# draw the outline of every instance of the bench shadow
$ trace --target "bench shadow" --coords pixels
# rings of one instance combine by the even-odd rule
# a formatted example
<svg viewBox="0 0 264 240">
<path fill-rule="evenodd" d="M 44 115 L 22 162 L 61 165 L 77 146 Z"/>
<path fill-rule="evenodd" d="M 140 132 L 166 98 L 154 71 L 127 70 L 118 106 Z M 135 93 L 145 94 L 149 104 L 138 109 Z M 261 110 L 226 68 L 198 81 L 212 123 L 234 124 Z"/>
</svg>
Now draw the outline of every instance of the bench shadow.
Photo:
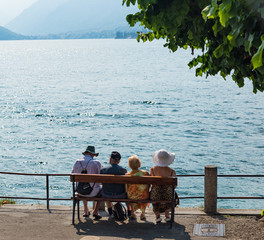
<svg viewBox="0 0 264 240">
<path fill-rule="evenodd" d="M 119 238 L 125 238 L 127 239 L 138 238 L 146 240 L 163 239 L 176 239 L 187 240 L 191 239 L 189 233 L 185 231 L 185 226 L 177 223 L 177 222 L 173 223 L 172 229 L 169 229 L 169 223 L 161 223 L 157 224 L 147 220 L 141 221 L 134 220 L 116 221 L 112 218 L 104 218 L 98 221 L 91 219 L 83 220 L 83 219 L 75 224 L 76 232 L 79 236 L 95 236 L 100 237 Z"/>
</svg>

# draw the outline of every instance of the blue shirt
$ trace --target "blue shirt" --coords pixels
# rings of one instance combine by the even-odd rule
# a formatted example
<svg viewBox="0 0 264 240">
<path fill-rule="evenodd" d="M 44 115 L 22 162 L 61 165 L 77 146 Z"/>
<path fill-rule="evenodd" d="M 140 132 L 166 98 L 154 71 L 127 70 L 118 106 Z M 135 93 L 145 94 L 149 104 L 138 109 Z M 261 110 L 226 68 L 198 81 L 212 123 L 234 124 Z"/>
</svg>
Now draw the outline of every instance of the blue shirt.
<svg viewBox="0 0 264 240">
<path fill-rule="evenodd" d="M 117 195 L 122 194 L 126 192 L 124 184 L 114 184 L 104 183 L 103 186 L 103 192 L 107 194 L 108 195 L 112 195 L 110 194 Z M 110 164 L 110 165 L 106 167 L 101 169 L 100 173 L 103 174 L 120 175 L 125 175 L 127 172 L 128 171 L 124 168 L 116 164 Z"/>
</svg>

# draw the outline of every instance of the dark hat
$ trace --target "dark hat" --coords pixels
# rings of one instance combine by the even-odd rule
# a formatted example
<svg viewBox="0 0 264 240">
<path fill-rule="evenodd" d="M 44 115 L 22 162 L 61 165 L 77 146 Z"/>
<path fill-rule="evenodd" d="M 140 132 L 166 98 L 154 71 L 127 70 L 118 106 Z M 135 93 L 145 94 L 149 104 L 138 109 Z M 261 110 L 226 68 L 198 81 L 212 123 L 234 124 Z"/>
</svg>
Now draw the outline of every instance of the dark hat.
<svg viewBox="0 0 264 240">
<path fill-rule="evenodd" d="M 115 151 L 112 152 L 110 157 L 112 158 L 110 159 L 119 160 L 121 159 L 121 156 L 119 152 Z"/>
<path fill-rule="evenodd" d="M 91 153 L 95 155 L 96 156 L 97 156 L 100 154 L 95 152 L 95 147 L 93 146 L 88 146 L 84 152 L 83 153 L 83 154 L 87 153 Z"/>
</svg>

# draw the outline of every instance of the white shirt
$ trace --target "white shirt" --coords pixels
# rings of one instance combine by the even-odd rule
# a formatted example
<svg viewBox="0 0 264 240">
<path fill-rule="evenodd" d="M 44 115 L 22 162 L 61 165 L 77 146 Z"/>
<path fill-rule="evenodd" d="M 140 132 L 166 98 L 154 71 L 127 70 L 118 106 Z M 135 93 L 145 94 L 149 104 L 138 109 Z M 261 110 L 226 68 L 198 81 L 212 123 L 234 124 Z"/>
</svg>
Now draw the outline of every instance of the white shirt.
<svg viewBox="0 0 264 240">
<path fill-rule="evenodd" d="M 93 159 L 90 155 L 86 155 L 82 158 L 77 160 L 76 161 L 73 167 L 72 173 L 81 173 L 83 169 L 85 169 L 87 170 L 87 174 L 100 174 L 101 167 L 101 163 L 97 160 Z M 101 189 L 99 183 L 90 183 L 91 186 L 93 186 L 93 191 L 88 195 L 84 195 L 92 197 L 97 195 Z M 80 193 L 79 195 L 81 195 Z"/>
</svg>

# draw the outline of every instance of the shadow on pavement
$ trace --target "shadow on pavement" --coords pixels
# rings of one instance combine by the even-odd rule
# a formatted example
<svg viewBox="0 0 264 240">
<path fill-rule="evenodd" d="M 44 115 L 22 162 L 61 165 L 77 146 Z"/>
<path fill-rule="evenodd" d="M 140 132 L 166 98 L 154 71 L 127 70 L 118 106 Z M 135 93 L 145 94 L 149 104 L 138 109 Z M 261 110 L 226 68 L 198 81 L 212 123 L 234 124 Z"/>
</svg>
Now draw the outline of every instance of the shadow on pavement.
<svg viewBox="0 0 264 240">
<path fill-rule="evenodd" d="M 189 234 L 185 230 L 185 226 L 179 224 L 175 222 L 173 225 L 172 229 L 169 229 L 169 223 L 162 223 L 156 224 L 152 222 L 147 221 L 131 221 L 127 220 L 123 222 L 116 221 L 110 218 L 108 219 L 102 219 L 98 221 L 92 220 L 94 219 L 89 219 L 76 223 L 75 227 L 77 231 L 77 234 L 83 237 L 88 236 L 93 236 L 109 238 L 127 239 L 138 238 L 146 240 L 151 240 L 159 238 L 162 239 L 179 239 L 184 240 L 191 239 Z"/>
</svg>

